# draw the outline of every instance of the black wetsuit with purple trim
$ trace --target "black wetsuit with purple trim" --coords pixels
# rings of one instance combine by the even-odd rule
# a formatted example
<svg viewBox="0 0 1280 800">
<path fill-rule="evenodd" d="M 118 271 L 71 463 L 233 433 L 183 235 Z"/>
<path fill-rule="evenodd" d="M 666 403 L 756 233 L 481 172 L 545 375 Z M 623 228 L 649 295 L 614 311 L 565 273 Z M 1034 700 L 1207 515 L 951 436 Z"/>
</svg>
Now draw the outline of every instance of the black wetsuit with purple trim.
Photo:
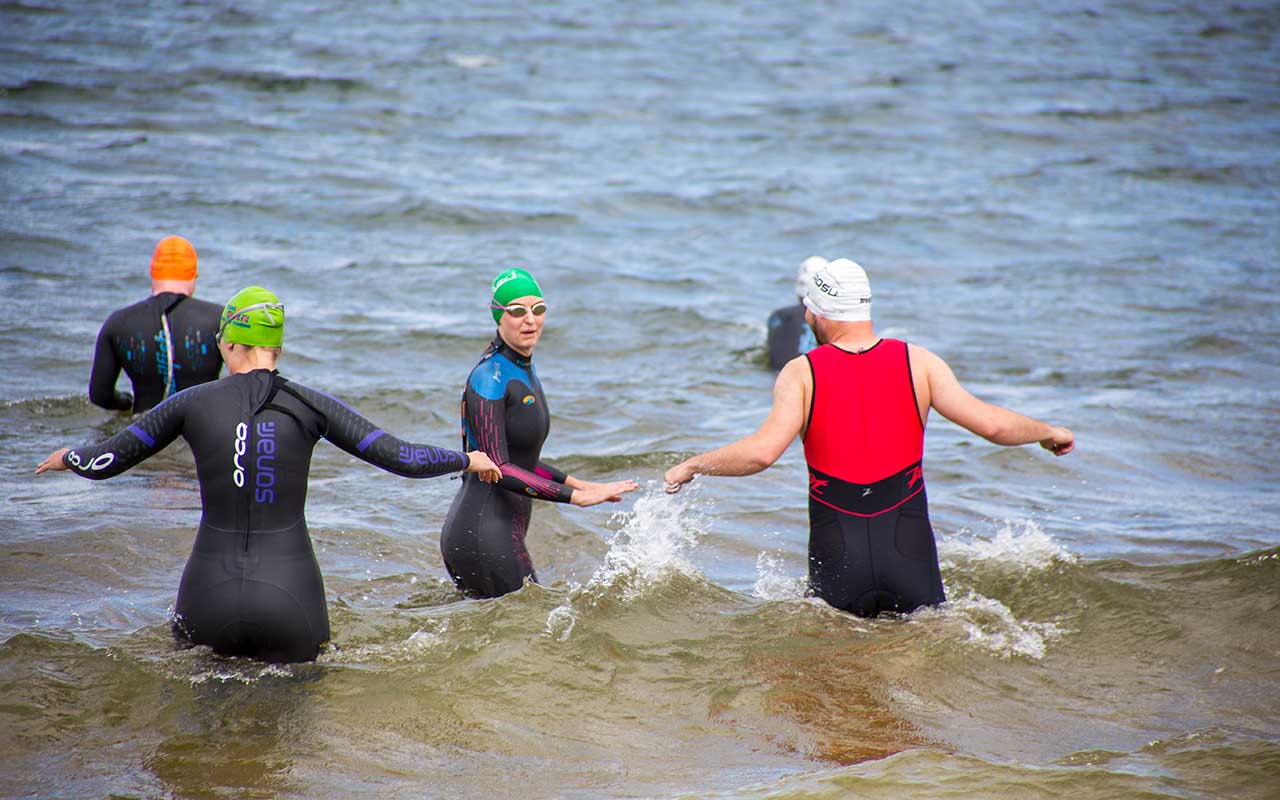
<svg viewBox="0 0 1280 800">
<path fill-rule="evenodd" d="M 94 404 L 107 409 L 140 412 L 152 408 L 166 397 L 184 389 L 217 379 L 223 364 L 215 339 L 223 307 L 178 293 L 164 292 L 112 313 L 99 332 L 89 384 L 89 398 Z M 131 380 L 133 393 L 117 391 L 115 387 L 122 368 Z"/>
<path fill-rule="evenodd" d="M 502 478 L 497 484 L 486 483 L 467 473 L 442 529 L 441 547 L 445 565 L 460 591 L 472 598 L 496 597 L 520 589 L 526 577 L 538 581 L 525 541 L 534 498 L 569 503 L 573 490 L 564 484 L 566 474 L 540 460 L 541 449 L 550 429 L 550 416 L 542 389 L 530 359 L 517 353 L 498 337 L 492 342 L 470 375 L 461 401 L 464 448 L 483 451 L 501 468 Z"/>
<path fill-rule="evenodd" d="M 174 394 L 122 432 L 100 444 L 72 449 L 65 454 L 62 462 L 79 475 L 96 480 L 115 476 L 157 453 L 181 435 L 193 452 L 201 491 L 202 518 L 178 591 L 174 626 L 176 635 L 221 653 L 278 662 L 313 660 L 330 634 L 323 582 L 306 527 L 305 506 L 313 447 L 321 437 L 359 459 L 403 477 L 423 478 L 461 471 L 470 463 L 465 453 L 403 441 L 387 433 L 333 397 L 286 380 L 273 371 L 255 369 Z"/>
</svg>

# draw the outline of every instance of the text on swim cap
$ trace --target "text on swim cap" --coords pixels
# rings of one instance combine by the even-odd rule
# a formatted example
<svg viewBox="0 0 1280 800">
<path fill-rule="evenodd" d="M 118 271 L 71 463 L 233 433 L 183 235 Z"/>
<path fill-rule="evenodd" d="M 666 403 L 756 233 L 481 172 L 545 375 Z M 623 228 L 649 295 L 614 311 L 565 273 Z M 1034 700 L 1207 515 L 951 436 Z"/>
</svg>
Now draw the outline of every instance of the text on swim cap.
<svg viewBox="0 0 1280 800">
<path fill-rule="evenodd" d="M 814 284 L 822 292 L 830 297 L 837 298 L 841 296 L 840 290 L 830 283 L 823 280 L 821 273 L 815 273 L 812 279 Z M 864 304 L 870 303 L 871 299 L 870 296 L 857 298 L 857 302 Z"/>
</svg>

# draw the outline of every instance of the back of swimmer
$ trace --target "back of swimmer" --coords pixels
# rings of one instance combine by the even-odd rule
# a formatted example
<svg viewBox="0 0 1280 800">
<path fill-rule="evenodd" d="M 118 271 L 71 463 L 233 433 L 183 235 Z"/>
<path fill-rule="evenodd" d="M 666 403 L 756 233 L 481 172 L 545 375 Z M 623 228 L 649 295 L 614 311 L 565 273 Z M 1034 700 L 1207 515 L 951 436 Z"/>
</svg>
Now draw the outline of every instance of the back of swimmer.
<svg viewBox="0 0 1280 800">
<path fill-rule="evenodd" d="M 176 393 L 106 442 L 52 453 L 35 471 L 67 469 L 89 479 L 106 479 L 119 474 L 159 452 L 181 435 L 193 452 L 201 490 L 202 514 L 193 548 L 180 581 L 173 628 L 180 639 L 209 647 L 219 654 L 282 662 L 314 660 L 330 634 L 323 582 L 306 527 L 305 506 L 310 463 L 315 443 L 323 438 L 361 460 L 403 477 L 422 478 L 460 472 L 476 473 L 481 480 L 497 480 L 499 471 L 483 453 L 466 454 L 432 445 L 408 442 L 389 434 L 334 397 L 283 378 L 275 368 L 283 344 L 284 306 L 272 292 L 249 286 L 232 297 L 221 313 L 216 339 L 230 376 Z"/>
<path fill-rule="evenodd" d="M 829 263 L 822 256 L 811 256 L 802 262 L 797 272 L 795 288 L 797 303 L 776 309 L 770 315 L 767 322 L 767 349 L 770 368 L 776 372 L 798 355 L 805 353 L 817 346 L 817 342 L 805 319 L 805 308 L 802 302 L 806 288 L 814 275 Z"/>
<path fill-rule="evenodd" d="M 217 379 L 224 363 L 214 339 L 223 307 L 194 297 L 198 271 L 197 253 L 189 241 L 179 235 L 162 238 L 154 250 L 150 268 L 152 294 L 149 298 L 112 313 L 103 325 L 98 336 L 89 383 L 89 398 L 94 404 L 109 410 L 145 411 L 171 395 L 186 388 Z M 115 389 L 122 368 L 132 382 L 132 394 Z"/>
</svg>

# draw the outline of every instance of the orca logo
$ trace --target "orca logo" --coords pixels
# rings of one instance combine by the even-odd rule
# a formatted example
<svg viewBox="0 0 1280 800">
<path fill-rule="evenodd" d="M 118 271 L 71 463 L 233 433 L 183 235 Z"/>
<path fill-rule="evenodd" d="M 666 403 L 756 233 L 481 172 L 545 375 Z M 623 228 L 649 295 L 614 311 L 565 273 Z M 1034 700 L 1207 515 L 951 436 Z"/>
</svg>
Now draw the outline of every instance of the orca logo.
<svg viewBox="0 0 1280 800">
<path fill-rule="evenodd" d="M 523 405 L 530 405 L 534 404 L 536 400 L 533 395 L 526 395 L 522 400 Z"/>
<path fill-rule="evenodd" d="M 233 459 L 233 482 L 237 488 L 243 488 L 245 484 L 245 478 L 244 469 L 240 458 L 245 455 L 247 448 L 248 425 L 240 421 L 235 430 L 236 437 L 234 447 L 235 453 Z"/>
<path fill-rule="evenodd" d="M 83 466 L 84 470 L 99 471 L 109 466 L 114 462 L 115 454 L 112 452 L 107 452 L 99 455 L 86 465 L 83 464 L 83 460 L 77 452 L 71 450 L 66 457 L 71 466 L 79 468 Z"/>
</svg>

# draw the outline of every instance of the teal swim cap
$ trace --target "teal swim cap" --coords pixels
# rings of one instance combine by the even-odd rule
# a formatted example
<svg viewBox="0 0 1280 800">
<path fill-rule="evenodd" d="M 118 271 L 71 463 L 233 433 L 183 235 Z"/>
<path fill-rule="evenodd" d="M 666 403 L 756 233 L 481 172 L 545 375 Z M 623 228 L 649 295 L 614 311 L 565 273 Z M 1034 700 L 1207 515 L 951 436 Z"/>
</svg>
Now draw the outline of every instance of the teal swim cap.
<svg viewBox="0 0 1280 800">
<path fill-rule="evenodd" d="M 520 268 L 511 268 L 499 273 L 492 282 L 491 289 L 492 305 L 501 306 L 506 306 L 514 299 L 527 296 L 543 297 L 542 291 L 536 281 L 530 273 Z M 492 313 L 495 323 L 499 322 L 504 311 L 500 308 L 491 308 Z"/>
<path fill-rule="evenodd" d="M 284 322 L 284 306 L 275 294 L 262 287 L 250 286 L 239 291 L 228 301 L 221 315 L 218 337 L 219 341 L 259 347 L 281 347 L 283 342 Z"/>
</svg>

